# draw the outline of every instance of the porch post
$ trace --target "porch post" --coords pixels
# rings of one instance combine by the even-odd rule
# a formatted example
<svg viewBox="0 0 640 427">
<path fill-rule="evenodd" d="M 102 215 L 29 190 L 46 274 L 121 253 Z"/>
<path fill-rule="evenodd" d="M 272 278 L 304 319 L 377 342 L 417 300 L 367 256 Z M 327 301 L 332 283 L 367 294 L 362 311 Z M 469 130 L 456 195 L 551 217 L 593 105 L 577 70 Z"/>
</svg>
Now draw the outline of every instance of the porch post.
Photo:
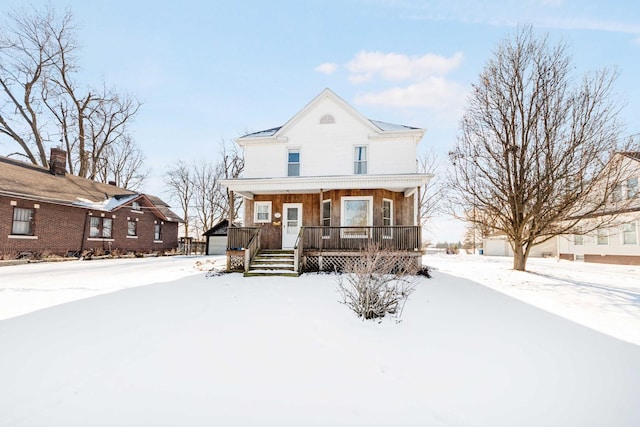
<svg viewBox="0 0 640 427">
<path fill-rule="evenodd" d="M 228 195 L 229 193 L 229 215 L 228 222 L 229 222 L 228 226 L 232 226 L 235 213 L 234 208 L 235 210 L 235 196 L 233 191 L 229 190 Z"/>
</svg>

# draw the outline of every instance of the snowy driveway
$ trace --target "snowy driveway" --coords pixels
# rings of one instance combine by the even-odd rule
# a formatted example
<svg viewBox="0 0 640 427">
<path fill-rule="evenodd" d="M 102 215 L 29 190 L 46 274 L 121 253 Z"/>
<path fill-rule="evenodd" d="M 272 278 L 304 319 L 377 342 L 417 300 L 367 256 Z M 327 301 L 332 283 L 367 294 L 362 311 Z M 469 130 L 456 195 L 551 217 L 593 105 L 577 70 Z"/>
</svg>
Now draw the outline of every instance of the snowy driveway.
<svg viewBox="0 0 640 427">
<path fill-rule="evenodd" d="M 172 282 L 132 288 L 58 306 L 0 321 L 0 380 L 0 425 L 14 427 L 63 426 L 252 426 L 500 426 L 635 426 L 640 418 L 640 347 L 614 339 L 462 278 L 436 272 L 433 279 L 423 279 L 407 304 L 402 323 L 358 321 L 338 300 L 334 275 L 304 275 L 300 278 L 256 279 L 234 274 L 208 278 L 190 270 L 187 276 Z M 113 277 L 118 268 L 103 270 L 103 277 Z M 163 266 L 152 263 L 149 268 L 159 275 Z"/>
</svg>

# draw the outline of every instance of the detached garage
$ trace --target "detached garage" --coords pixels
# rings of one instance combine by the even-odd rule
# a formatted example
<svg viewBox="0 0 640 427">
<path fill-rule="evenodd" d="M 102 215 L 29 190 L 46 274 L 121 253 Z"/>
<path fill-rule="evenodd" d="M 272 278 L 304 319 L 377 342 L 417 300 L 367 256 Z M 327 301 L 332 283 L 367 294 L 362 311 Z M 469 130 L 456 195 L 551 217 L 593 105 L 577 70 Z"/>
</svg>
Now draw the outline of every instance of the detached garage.
<svg viewBox="0 0 640 427">
<path fill-rule="evenodd" d="M 228 220 L 223 220 L 202 235 L 206 237 L 206 255 L 224 255 L 226 252 L 227 242 L 227 238 Z"/>
</svg>

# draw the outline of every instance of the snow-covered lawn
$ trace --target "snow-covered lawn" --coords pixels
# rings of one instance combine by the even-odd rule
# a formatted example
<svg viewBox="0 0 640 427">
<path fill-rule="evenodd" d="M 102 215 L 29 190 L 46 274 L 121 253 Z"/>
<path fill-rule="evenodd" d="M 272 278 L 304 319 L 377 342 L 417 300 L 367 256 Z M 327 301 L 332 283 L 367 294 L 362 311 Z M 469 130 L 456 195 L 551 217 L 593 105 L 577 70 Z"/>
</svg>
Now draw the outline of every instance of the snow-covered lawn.
<svg viewBox="0 0 640 427">
<path fill-rule="evenodd" d="M 335 275 L 307 274 L 299 278 L 243 278 L 239 273 L 206 278 L 202 264 L 223 263 L 221 258 L 168 258 L 30 265 L 0 268 L 0 344 L 0 426 L 430 426 L 636 426 L 640 417 L 640 346 L 620 341 L 470 281 L 444 273 L 448 269 L 489 278 L 496 271 L 494 278 L 506 289 L 543 284 L 544 291 L 514 291 L 539 295 L 541 299 L 571 296 L 571 283 L 541 275 L 548 270 L 522 273 L 510 278 L 499 261 L 478 257 L 425 257 L 425 263 L 438 267 L 433 279 L 422 278 L 407 304 L 402 321 L 362 322 L 338 302 Z M 582 283 L 577 271 L 588 273 L 587 264 L 576 263 L 567 269 L 576 271 L 573 280 Z M 629 274 L 628 294 L 637 293 L 637 275 Z M 14 305 L 14 318 L 4 302 L 8 296 Z M 552 266 L 550 260 L 541 260 L 540 266 Z M 592 305 L 597 293 L 584 300 Z M 557 306 L 577 304 L 572 299 Z M 603 308 L 611 301 L 603 298 Z"/>
<path fill-rule="evenodd" d="M 422 262 L 443 272 L 473 280 L 500 292 L 514 297 L 533 305 L 622 340 L 640 345 L 640 266 L 611 265 L 557 260 L 553 258 L 529 258 L 526 273 L 512 270 L 512 257 L 497 257 L 458 255 L 426 255 Z"/>
</svg>

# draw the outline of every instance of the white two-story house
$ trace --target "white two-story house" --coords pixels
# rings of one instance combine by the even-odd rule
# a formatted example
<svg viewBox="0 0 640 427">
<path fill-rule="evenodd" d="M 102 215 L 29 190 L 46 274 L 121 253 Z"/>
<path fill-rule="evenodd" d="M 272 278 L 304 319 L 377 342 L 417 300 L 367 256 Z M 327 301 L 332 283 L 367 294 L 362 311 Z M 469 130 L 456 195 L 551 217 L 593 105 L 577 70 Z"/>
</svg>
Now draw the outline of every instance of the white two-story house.
<svg viewBox="0 0 640 427">
<path fill-rule="evenodd" d="M 238 137 L 235 142 L 243 149 L 245 164 L 244 177 L 222 181 L 228 189 L 244 198 L 244 227 L 229 227 L 229 268 L 248 270 L 256 255 L 267 250 L 289 250 L 295 253 L 295 271 L 341 268 L 348 256 L 356 256 L 359 250 L 373 244 L 396 251 L 402 251 L 419 263 L 421 240 L 418 203 L 420 189 L 429 182 L 430 175 L 417 173 L 417 147 L 424 134 L 424 129 L 386 123 L 367 119 L 329 89 L 325 89 L 284 125 Z"/>
</svg>

